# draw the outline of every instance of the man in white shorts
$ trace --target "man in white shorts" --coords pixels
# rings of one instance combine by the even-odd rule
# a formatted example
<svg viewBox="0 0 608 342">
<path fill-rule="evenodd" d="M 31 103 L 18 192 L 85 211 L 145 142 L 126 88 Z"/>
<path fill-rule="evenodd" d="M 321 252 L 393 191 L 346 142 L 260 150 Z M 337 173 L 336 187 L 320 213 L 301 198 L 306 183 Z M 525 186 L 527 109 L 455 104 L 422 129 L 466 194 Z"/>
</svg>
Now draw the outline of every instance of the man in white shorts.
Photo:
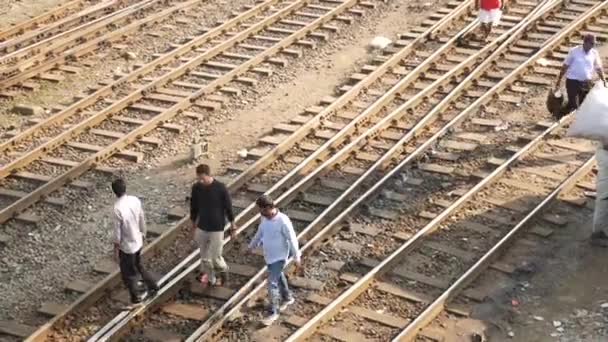
<svg viewBox="0 0 608 342">
<path fill-rule="evenodd" d="M 476 9 L 479 10 L 478 18 L 481 23 L 481 30 L 483 35 L 482 40 L 486 41 L 488 40 L 492 30 L 492 27 L 498 25 L 502 15 L 502 10 L 504 7 L 506 0 L 476 0 Z"/>
</svg>

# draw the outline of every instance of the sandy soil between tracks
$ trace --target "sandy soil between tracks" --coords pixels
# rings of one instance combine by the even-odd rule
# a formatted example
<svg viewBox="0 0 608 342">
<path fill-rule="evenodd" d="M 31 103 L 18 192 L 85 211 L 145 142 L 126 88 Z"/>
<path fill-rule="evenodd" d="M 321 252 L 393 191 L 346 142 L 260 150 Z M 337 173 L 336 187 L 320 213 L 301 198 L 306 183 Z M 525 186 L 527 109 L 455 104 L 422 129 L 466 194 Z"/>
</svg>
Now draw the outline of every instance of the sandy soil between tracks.
<svg viewBox="0 0 608 342">
<path fill-rule="evenodd" d="M 316 51 L 307 52 L 308 57 L 298 61 L 283 72 L 288 76 L 282 78 L 283 82 L 274 85 L 254 98 L 246 98 L 246 108 L 231 113 L 229 120 L 219 123 L 214 127 L 217 134 L 209 137 L 209 153 L 207 159 L 219 173 L 231 161 L 235 159 L 237 150 L 251 147 L 262 133 L 270 130 L 273 125 L 299 114 L 305 107 L 317 104 L 324 96 L 334 95 L 334 91 L 352 72 L 358 72 L 358 67 L 371 56 L 365 48 L 375 35 L 384 35 L 393 39 L 409 27 L 421 21 L 431 8 L 410 0 L 398 0 L 366 17 L 362 24 L 359 20 L 339 35 L 340 39 L 332 39 L 330 44 L 323 45 Z M 0 303 L 0 319 L 22 319 L 30 316 L 42 302 L 59 298 L 63 282 L 72 279 L 87 278 L 95 262 L 108 256 L 109 246 L 109 218 L 107 214 L 113 200 L 106 186 L 91 190 L 91 196 L 74 206 L 59 227 L 52 227 L 34 232 L 35 237 L 26 235 L 20 242 L 19 248 L 0 248 L 0 267 L 4 273 L 0 288 L 0 297 L 7 298 Z M 193 178 L 193 163 L 183 163 L 183 156 L 178 155 L 169 157 L 145 170 L 126 174 L 132 192 L 143 196 L 151 223 L 166 224 L 166 212 L 168 208 L 183 204 Z M 52 241 L 57 240 L 55 229 L 61 232 L 62 247 L 56 247 Z M 175 147 L 182 153 L 188 153 L 188 145 Z M 29 260 L 25 255 L 38 255 L 37 260 Z M 36 284 L 46 284 L 41 287 Z"/>
<path fill-rule="evenodd" d="M 531 274 L 524 275 L 517 279 L 510 278 L 503 281 L 499 276 L 492 286 L 498 289 L 490 299 L 474 308 L 475 315 L 478 319 L 447 320 L 442 324 L 453 332 L 451 338 L 455 341 L 470 341 L 471 332 L 485 332 L 486 341 L 497 342 L 515 341 L 536 342 L 600 342 L 608 340 L 608 289 L 605 285 L 608 281 L 608 266 L 605 261 L 607 250 L 599 247 L 591 247 L 588 242 L 591 226 L 590 220 L 578 219 L 562 230 L 558 230 L 542 248 L 521 253 L 517 256 L 526 260 L 531 268 Z"/>
</svg>

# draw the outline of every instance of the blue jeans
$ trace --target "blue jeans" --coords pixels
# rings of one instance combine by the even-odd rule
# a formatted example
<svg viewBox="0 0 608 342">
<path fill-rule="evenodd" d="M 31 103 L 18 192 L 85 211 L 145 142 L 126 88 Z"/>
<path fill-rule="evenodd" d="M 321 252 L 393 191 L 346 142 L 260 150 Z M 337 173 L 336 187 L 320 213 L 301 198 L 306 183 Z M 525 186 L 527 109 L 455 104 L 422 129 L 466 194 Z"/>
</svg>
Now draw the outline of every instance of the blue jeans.
<svg viewBox="0 0 608 342">
<path fill-rule="evenodd" d="M 289 289 L 288 285 L 287 280 L 283 272 L 285 261 L 278 261 L 268 265 L 267 266 L 269 274 L 268 279 L 268 294 L 271 304 L 271 309 L 273 314 L 278 314 L 281 301 L 281 299 L 286 300 L 291 299 L 292 295 Z"/>
</svg>

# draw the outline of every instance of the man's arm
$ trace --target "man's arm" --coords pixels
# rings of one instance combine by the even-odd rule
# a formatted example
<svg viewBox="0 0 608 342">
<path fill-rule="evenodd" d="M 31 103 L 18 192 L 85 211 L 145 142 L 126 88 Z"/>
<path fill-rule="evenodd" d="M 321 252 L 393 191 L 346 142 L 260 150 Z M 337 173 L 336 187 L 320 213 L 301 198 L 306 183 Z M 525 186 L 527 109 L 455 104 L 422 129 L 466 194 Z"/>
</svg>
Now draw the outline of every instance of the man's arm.
<svg viewBox="0 0 608 342">
<path fill-rule="evenodd" d="M 140 199 L 139 208 L 140 206 L 139 213 L 139 226 L 140 232 L 141 232 L 144 239 L 145 239 L 147 233 L 147 229 L 146 224 L 145 215 L 144 211 L 143 206 Z"/>
<path fill-rule="evenodd" d="M 568 54 L 560 71 L 556 84 L 555 88 L 558 89 L 560 86 L 563 78 L 572 62 L 573 57 L 573 53 L 571 49 Z"/>
<path fill-rule="evenodd" d="M 231 224 L 231 228 L 233 231 L 236 230 L 235 219 L 232 206 L 230 194 L 229 193 L 226 186 L 222 183 L 222 191 L 223 203 L 225 214 Z"/>
<path fill-rule="evenodd" d="M 120 245 L 122 235 L 121 227 L 122 229 L 122 218 L 118 211 L 116 209 L 114 212 L 114 225 L 113 244 L 114 248 L 113 251 L 116 261 L 119 261 L 118 260 Z"/>
<path fill-rule="evenodd" d="M 601 81 L 606 85 L 606 82 L 605 77 L 603 71 L 601 59 L 601 58 L 598 52 L 596 55 L 595 63 L 594 61 L 596 71 Z"/>
<path fill-rule="evenodd" d="M 283 228 L 283 233 L 286 238 L 291 251 L 293 252 L 295 262 L 299 264 L 301 260 L 301 253 L 299 249 L 299 245 L 296 234 L 291 221 L 287 216 L 284 221 Z"/>
<path fill-rule="evenodd" d="M 562 67 L 558 76 L 555 88 L 558 89 L 560 86 L 563 78 L 568 69 L 569 66 L 565 64 Z"/>
<path fill-rule="evenodd" d="M 262 240 L 262 236 L 263 236 L 261 227 L 259 225 L 258 228 L 254 237 L 251 241 L 248 246 L 249 250 L 251 250 L 257 248 L 260 244 Z"/>
<path fill-rule="evenodd" d="M 199 218 L 199 200 L 197 194 L 197 192 L 195 186 L 193 186 L 191 191 L 190 202 L 190 216 L 192 232 L 193 235 L 197 227 Z"/>
</svg>

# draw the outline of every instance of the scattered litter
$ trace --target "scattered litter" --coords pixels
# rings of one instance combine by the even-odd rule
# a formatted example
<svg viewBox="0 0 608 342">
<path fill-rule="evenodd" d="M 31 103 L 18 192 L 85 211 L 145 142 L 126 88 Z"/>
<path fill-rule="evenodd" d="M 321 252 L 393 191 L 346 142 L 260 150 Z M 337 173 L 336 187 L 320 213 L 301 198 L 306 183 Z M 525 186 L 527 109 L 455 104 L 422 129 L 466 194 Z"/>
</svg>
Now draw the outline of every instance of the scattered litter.
<svg viewBox="0 0 608 342">
<path fill-rule="evenodd" d="M 602 308 L 608 308 L 608 302 L 604 303 L 599 306 Z"/>
<path fill-rule="evenodd" d="M 509 127 L 509 123 L 507 122 L 505 122 L 499 125 L 494 127 L 494 129 L 496 132 L 503 131 L 507 130 Z"/>
<path fill-rule="evenodd" d="M 246 158 L 248 155 L 248 151 L 245 149 L 237 151 L 237 155 L 242 158 Z"/>
<path fill-rule="evenodd" d="M 576 318 L 584 317 L 588 315 L 588 311 L 584 309 L 576 309 L 574 314 Z"/>
<path fill-rule="evenodd" d="M 562 327 L 558 327 L 556 330 L 561 333 L 565 332 L 564 331 L 564 328 Z"/>
<path fill-rule="evenodd" d="M 373 49 L 384 49 L 393 42 L 389 39 L 385 37 L 379 36 L 377 36 L 371 41 L 370 46 Z"/>
<path fill-rule="evenodd" d="M 507 337 L 513 338 L 515 336 L 514 332 L 510 331 L 509 331 L 507 335 L 509 336 Z"/>
<path fill-rule="evenodd" d="M 546 66 L 550 63 L 549 62 L 548 60 L 544 58 L 541 58 L 537 60 L 537 63 L 542 66 Z"/>
<path fill-rule="evenodd" d="M 556 328 L 561 326 L 563 324 L 559 321 L 553 321 L 553 326 L 556 327 Z"/>
<path fill-rule="evenodd" d="M 562 334 L 558 333 L 554 333 L 556 332 L 552 333 L 551 332 L 550 336 L 556 338 L 554 337 L 558 337 Z"/>
<path fill-rule="evenodd" d="M 516 299 L 512 299 L 511 302 L 512 306 L 519 306 L 520 302 Z"/>
<path fill-rule="evenodd" d="M 380 314 L 384 314 L 385 310 L 383 309 L 379 309 L 375 311 L 377 312 L 376 313 Z"/>
<path fill-rule="evenodd" d="M 533 319 L 537 321 L 544 321 L 544 318 L 540 316 L 533 316 Z"/>
</svg>

